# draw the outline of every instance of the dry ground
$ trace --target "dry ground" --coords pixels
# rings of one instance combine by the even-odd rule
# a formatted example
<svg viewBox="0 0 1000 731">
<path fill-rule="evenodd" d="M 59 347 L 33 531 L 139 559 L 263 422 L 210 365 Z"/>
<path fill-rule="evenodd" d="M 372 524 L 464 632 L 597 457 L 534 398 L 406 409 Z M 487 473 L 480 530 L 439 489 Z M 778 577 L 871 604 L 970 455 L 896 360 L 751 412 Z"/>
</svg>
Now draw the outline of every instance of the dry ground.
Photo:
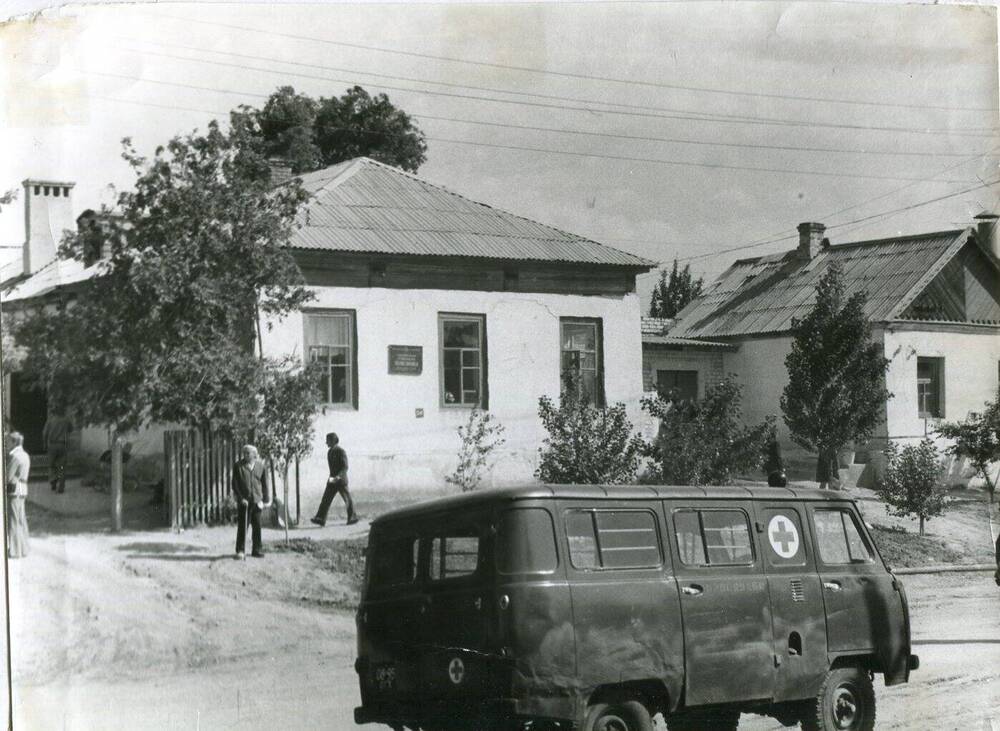
<svg viewBox="0 0 1000 731">
<path fill-rule="evenodd" d="M 16 729 L 350 729 L 358 694 L 353 669 L 355 634 L 353 615 L 360 547 L 367 525 L 296 531 L 295 535 L 347 542 L 276 551 L 281 532 L 265 530 L 268 557 L 239 563 L 231 558 L 233 529 L 208 527 L 177 534 L 163 529 L 109 535 L 100 517 L 65 518 L 28 506 L 33 531 L 32 552 L 27 559 L 11 562 L 10 585 Z M 1000 591 L 987 573 L 907 577 L 916 651 L 923 663 L 908 686 L 879 690 L 879 729 L 966 729 L 1000 731 Z M 949 515 L 929 523 L 930 543 L 907 536 L 908 547 L 896 558 L 898 566 L 934 554 L 937 543 L 972 563 L 989 559 L 988 531 L 983 502 L 956 503 Z M 864 503 L 867 521 L 875 524 L 914 526 L 889 517 L 878 503 Z M 745 716 L 740 728 L 771 731 L 780 727 L 767 719 Z M 135 507 L 129 522 L 136 525 L 142 506 Z"/>
</svg>

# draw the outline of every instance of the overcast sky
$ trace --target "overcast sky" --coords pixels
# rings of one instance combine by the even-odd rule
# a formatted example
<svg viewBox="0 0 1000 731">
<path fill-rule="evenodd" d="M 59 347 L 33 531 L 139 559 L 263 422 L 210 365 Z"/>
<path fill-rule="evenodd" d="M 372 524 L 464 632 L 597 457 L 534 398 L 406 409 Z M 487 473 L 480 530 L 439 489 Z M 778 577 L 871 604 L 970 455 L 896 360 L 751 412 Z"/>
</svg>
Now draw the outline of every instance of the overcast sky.
<svg viewBox="0 0 1000 731">
<path fill-rule="evenodd" d="M 95 6 L 59 10 L 0 27 L 0 191 L 18 186 L 26 176 L 76 181 L 75 211 L 111 201 L 108 184 L 126 188 L 133 177 L 119 155 L 121 137 L 130 136 L 141 153 L 225 114 L 240 103 L 259 105 L 279 84 L 316 96 L 340 95 L 351 83 L 382 92 L 412 115 L 428 137 L 428 160 L 419 175 L 467 196 L 656 260 L 688 259 L 693 269 L 711 279 L 736 258 L 790 249 L 798 221 L 826 222 L 832 242 L 959 227 L 1000 202 L 1000 185 L 964 190 L 998 179 L 997 22 L 994 7 L 796 3 L 617 3 L 272 5 L 178 4 Z M 0 245 L 24 240 L 21 200 L 0 213 Z"/>
</svg>

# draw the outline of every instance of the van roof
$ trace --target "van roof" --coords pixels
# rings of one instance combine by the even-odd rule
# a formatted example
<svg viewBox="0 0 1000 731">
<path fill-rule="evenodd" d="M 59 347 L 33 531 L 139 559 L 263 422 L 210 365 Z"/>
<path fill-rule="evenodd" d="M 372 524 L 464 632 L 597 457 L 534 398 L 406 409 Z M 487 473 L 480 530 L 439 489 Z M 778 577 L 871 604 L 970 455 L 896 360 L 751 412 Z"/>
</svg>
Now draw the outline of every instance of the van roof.
<svg viewBox="0 0 1000 731">
<path fill-rule="evenodd" d="M 808 488 L 778 488 L 762 486 L 707 486 L 703 487 L 654 485 L 530 485 L 477 491 L 425 501 L 390 511 L 375 519 L 372 524 L 409 519 L 417 516 L 457 509 L 473 508 L 498 503 L 532 499 L 579 499 L 644 500 L 691 498 L 754 500 L 843 501 L 853 499 L 841 492 Z"/>
</svg>

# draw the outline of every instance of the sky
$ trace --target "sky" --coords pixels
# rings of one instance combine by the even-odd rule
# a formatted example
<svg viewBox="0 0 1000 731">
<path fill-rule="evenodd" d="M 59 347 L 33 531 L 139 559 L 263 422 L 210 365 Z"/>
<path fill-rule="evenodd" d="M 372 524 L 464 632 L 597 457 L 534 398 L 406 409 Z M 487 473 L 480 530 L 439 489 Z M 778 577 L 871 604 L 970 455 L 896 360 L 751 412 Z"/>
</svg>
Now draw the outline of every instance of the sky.
<svg viewBox="0 0 1000 731">
<path fill-rule="evenodd" d="M 122 138 L 129 136 L 140 153 L 149 154 L 173 136 L 201 128 L 240 104 L 258 106 L 281 84 L 317 97 L 339 95 L 353 83 L 381 93 L 413 116 L 427 137 L 428 153 L 419 175 L 472 198 L 667 264 L 676 258 L 710 281 L 735 259 L 792 249 L 802 220 L 825 223 L 832 243 L 968 226 L 976 213 L 1000 205 L 996 9 L 991 7 L 838 3 L 554 2 L 550 3 L 282 4 L 171 3 L 75 6 L 47 11 L 0 27 L 0 193 L 31 177 L 73 181 L 76 212 L 115 200 L 112 186 L 127 189 L 134 177 L 120 156 Z M 23 201 L 0 210 L 0 246 L 23 242 Z M 640 281 L 640 293 L 647 298 L 653 276 Z"/>
</svg>

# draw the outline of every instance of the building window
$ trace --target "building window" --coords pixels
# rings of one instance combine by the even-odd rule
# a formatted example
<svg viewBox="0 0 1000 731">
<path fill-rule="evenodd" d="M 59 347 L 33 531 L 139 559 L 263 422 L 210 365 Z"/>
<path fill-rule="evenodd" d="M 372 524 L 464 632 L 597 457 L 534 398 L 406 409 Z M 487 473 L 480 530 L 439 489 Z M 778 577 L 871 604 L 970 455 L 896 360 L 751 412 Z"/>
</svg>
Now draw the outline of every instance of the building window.
<svg viewBox="0 0 1000 731">
<path fill-rule="evenodd" d="M 917 362 L 917 383 L 918 413 L 921 418 L 942 418 L 944 414 L 944 358 L 918 357 Z"/>
<path fill-rule="evenodd" d="M 693 401 L 698 399 L 698 371 L 666 370 L 657 370 L 657 389 L 662 396 L 670 400 Z"/>
<path fill-rule="evenodd" d="M 561 371 L 562 389 L 573 389 L 582 399 L 599 406 L 604 406 L 602 327 L 601 319 L 561 318 L 560 322 L 561 336 Z"/>
<path fill-rule="evenodd" d="M 319 366 L 321 399 L 326 404 L 357 406 L 356 357 L 357 359 L 355 312 L 346 310 L 305 313 L 305 348 L 308 361 Z"/>
<path fill-rule="evenodd" d="M 484 315 L 440 314 L 439 319 L 439 338 L 441 345 L 441 405 L 467 407 L 476 406 L 488 408 L 486 370 L 486 324 Z"/>
</svg>

